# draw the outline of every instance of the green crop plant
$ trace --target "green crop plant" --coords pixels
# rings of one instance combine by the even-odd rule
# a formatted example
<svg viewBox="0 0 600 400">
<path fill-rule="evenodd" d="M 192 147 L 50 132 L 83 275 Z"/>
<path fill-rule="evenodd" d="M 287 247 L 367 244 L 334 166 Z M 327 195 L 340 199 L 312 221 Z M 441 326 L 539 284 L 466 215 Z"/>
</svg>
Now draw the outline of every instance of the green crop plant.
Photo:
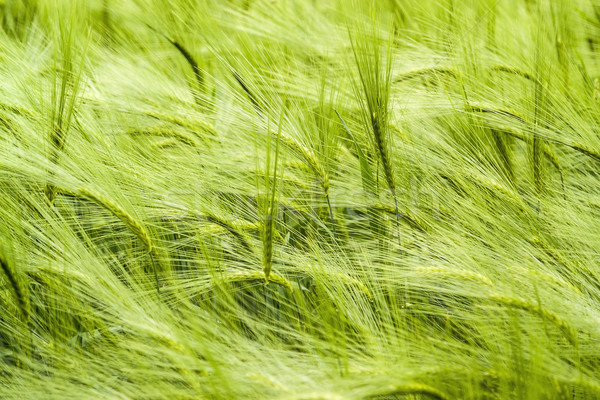
<svg viewBox="0 0 600 400">
<path fill-rule="evenodd" d="M 424 0 L 417 2 L 402 0 L 4 0 L 0 10 L 0 399 L 350 399 L 583 400 L 600 398 L 600 59 L 600 5 L 591 0 Z"/>
</svg>

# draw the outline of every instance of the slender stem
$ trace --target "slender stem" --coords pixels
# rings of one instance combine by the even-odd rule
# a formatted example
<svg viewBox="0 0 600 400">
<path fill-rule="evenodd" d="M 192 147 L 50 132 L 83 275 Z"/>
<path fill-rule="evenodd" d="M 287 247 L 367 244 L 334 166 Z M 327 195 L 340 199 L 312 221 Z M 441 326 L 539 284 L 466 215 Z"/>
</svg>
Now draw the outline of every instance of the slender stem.
<svg viewBox="0 0 600 400">
<path fill-rule="evenodd" d="M 337 238 L 336 230 L 335 221 L 333 213 L 329 195 L 326 195 L 326 199 L 328 206 L 329 211 L 329 215 L 332 226 L 332 228 L 334 239 Z"/>
<path fill-rule="evenodd" d="M 153 269 L 156 286 L 157 293 L 160 297 L 160 283 L 158 273 L 158 266 L 153 254 L 155 250 L 151 250 L 149 254 L 151 261 Z"/>
</svg>

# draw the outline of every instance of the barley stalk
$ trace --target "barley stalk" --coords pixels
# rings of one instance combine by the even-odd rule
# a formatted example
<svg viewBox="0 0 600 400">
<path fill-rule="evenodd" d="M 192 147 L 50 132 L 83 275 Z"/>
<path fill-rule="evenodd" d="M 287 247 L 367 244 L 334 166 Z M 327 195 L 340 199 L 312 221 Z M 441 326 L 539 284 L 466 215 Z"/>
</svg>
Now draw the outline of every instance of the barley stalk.
<svg viewBox="0 0 600 400">
<path fill-rule="evenodd" d="M 278 143 L 281 141 L 294 151 L 298 153 L 308 164 L 318 178 L 325 195 L 328 207 L 330 220 L 334 231 L 334 238 L 335 236 L 335 221 L 329 195 L 329 176 L 321 166 L 314 154 L 311 152 L 304 146 L 292 138 L 282 133 L 280 128 L 279 130 L 278 137 Z M 250 100 L 258 115 L 262 115 L 263 111 L 256 98 L 250 89 L 239 75 L 234 70 L 232 74 L 244 91 Z"/>
<path fill-rule="evenodd" d="M 277 184 L 277 175 L 280 145 L 284 118 L 285 114 L 285 106 L 282 106 L 277 135 L 273 173 L 273 183 L 271 189 L 270 197 L 267 201 L 267 207 L 264 224 L 263 233 L 263 270 L 265 279 L 268 284 L 269 278 L 271 272 L 273 260 L 273 243 L 274 215 L 276 206 L 275 199 Z M 267 147 L 267 172 L 265 175 L 267 190 L 269 189 L 270 153 L 271 149 L 269 139 Z"/>
<path fill-rule="evenodd" d="M 268 280 L 270 275 L 272 266 L 273 250 L 273 211 L 271 207 L 269 207 L 267 215 L 265 217 L 263 239 L 263 267 L 264 277 Z"/>
<path fill-rule="evenodd" d="M 590 157 L 596 160 L 596 161 L 600 161 L 600 152 L 596 150 L 592 149 L 585 145 L 576 142 L 568 143 L 564 142 L 554 141 L 556 143 L 565 145 Z"/>
<path fill-rule="evenodd" d="M 405 210 L 401 212 L 396 210 L 395 207 L 391 207 L 387 205 L 380 203 L 376 203 L 368 207 L 370 207 L 378 211 L 382 211 L 386 213 L 394 215 L 398 212 L 402 216 L 402 220 L 412 227 L 422 232 L 427 232 L 428 228 L 427 224 L 418 217 Z"/>
<path fill-rule="evenodd" d="M 541 156 L 543 143 L 536 134 L 538 124 L 540 119 L 543 119 L 542 113 L 544 110 L 544 94 L 543 85 L 536 79 L 535 85 L 534 118 L 533 130 L 531 140 L 531 152 L 534 184 L 538 194 L 542 193 L 544 190 L 544 171 L 543 164 L 541 161 Z"/>
<path fill-rule="evenodd" d="M 195 76 L 197 83 L 199 92 L 202 92 L 204 87 L 204 81 L 203 77 L 202 72 L 196 60 L 186 48 L 181 44 L 175 40 L 170 38 L 167 38 L 172 45 L 177 49 L 186 60 L 191 67 Z"/>
</svg>

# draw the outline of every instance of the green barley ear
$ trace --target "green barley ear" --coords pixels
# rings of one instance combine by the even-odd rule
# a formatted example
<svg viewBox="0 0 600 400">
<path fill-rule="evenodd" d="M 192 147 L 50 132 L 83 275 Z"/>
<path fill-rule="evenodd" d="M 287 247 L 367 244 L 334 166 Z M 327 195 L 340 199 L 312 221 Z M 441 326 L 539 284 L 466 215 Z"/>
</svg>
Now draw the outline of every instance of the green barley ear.
<svg viewBox="0 0 600 400">
<path fill-rule="evenodd" d="M 290 292 L 293 290 L 290 282 L 286 278 L 276 274 L 271 273 L 268 278 L 265 276 L 264 272 L 258 271 L 244 271 L 240 272 L 236 272 L 226 273 L 221 277 L 220 276 L 220 281 L 231 284 L 232 283 L 242 283 L 252 284 L 262 282 L 272 282 L 281 286 L 285 288 Z"/>
<path fill-rule="evenodd" d="M 155 28 L 147 24 L 146 25 L 147 27 L 161 36 L 171 44 L 184 58 L 191 68 L 194 74 L 196 81 L 197 85 L 197 89 L 199 93 L 204 93 L 204 77 L 201 69 L 198 63 L 192 54 L 178 41 L 161 32 Z M 197 104 L 200 104 L 200 100 L 198 96 L 194 92 L 193 94 Z"/>
<path fill-rule="evenodd" d="M 192 137 L 186 134 L 172 129 L 158 128 L 151 128 L 147 129 L 135 129 L 128 131 L 128 134 L 132 136 L 157 136 L 175 139 L 192 147 L 200 147 L 199 143 Z"/>
<path fill-rule="evenodd" d="M 88 189 L 83 188 L 73 193 L 78 196 L 89 200 L 104 208 L 124 223 L 145 247 L 151 259 L 157 291 L 160 293 L 160 283 L 158 275 L 158 261 L 154 258 L 158 258 L 150 236 L 142 224 L 137 221 L 127 212 L 115 203 L 100 194 Z"/>
<path fill-rule="evenodd" d="M 293 138 L 281 133 L 277 135 L 278 139 L 291 150 L 303 159 L 308 165 L 311 171 L 315 174 L 322 189 L 328 206 L 330 221 L 334 230 L 334 237 L 335 235 L 335 221 L 331 204 L 329 191 L 330 187 L 329 175 L 326 170 L 326 169 L 315 155 L 305 146 Z"/>
<path fill-rule="evenodd" d="M 491 66 L 491 70 L 493 71 L 506 73 L 511 74 L 522 77 L 523 78 L 530 81 L 534 81 L 535 79 L 531 74 L 523 70 L 508 65 L 499 64 Z"/>
<path fill-rule="evenodd" d="M 82 188 L 77 191 L 76 194 L 81 197 L 89 200 L 104 208 L 120 220 L 137 236 L 140 241 L 146 248 L 149 253 L 153 250 L 152 242 L 145 228 L 139 223 L 128 213 L 115 203 L 100 194 L 88 189 Z"/>
<path fill-rule="evenodd" d="M 574 345 L 577 343 L 577 331 L 573 328 L 565 321 L 556 314 L 546 309 L 538 304 L 534 304 L 523 300 L 519 298 L 510 297 L 500 294 L 494 294 L 488 297 L 489 300 L 494 301 L 506 307 L 518 309 L 526 311 L 543 319 L 553 324 L 558 327 L 569 342 Z"/>
<path fill-rule="evenodd" d="M 434 66 L 432 67 L 427 67 L 409 70 L 403 72 L 396 77 L 393 82 L 395 84 L 404 82 L 412 79 L 419 78 L 436 78 L 441 79 L 446 76 L 450 78 L 456 78 L 458 76 L 458 72 L 454 68 L 446 66 Z"/>
<path fill-rule="evenodd" d="M 365 125 L 370 133 L 372 143 L 381 165 L 388 188 L 394 200 L 396 211 L 396 223 L 400 240 L 399 216 L 395 177 L 391 153 L 391 136 L 389 126 L 392 68 L 393 59 L 392 54 L 392 39 L 384 40 L 379 29 L 375 27 L 370 31 L 361 31 L 360 27 L 357 34 L 349 33 L 355 62 L 357 67 L 359 79 L 355 87 L 356 94 L 360 100 Z"/>
<path fill-rule="evenodd" d="M 329 177 L 325 169 L 314 154 L 305 146 L 293 138 L 280 132 L 276 135 L 278 139 L 291 150 L 307 162 L 309 168 L 310 168 L 317 177 L 326 197 L 329 198 Z"/>
<path fill-rule="evenodd" d="M 395 198 L 396 185 L 391 157 L 391 140 L 388 123 L 389 117 L 390 84 L 391 70 L 391 54 L 386 58 L 382 58 L 379 40 L 377 40 L 372 47 L 367 44 L 370 42 L 352 41 L 353 49 L 365 100 L 363 104 L 367 124 L 372 135 L 373 144 L 382 166 L 385 179 L 392 194 Z"/>
<path fill-rule="evenodd" d="M 263 109 L 259 103 L 257 97 L 253 93 L 245 82 L 242 78 L 237 72 L 233 71 L 232 74 L 235 79 L 241 87 L 251 102 L 255 110 L 258 115 L 263 115 Z"/>
</svg>

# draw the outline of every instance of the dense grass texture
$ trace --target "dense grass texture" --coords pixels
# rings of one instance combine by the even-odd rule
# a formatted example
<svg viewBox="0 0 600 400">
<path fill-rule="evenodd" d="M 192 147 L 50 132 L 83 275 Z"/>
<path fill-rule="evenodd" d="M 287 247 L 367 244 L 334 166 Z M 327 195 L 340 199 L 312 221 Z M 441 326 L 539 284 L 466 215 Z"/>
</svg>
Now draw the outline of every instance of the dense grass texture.
<svg viewBox="0 0 600 400">
<path fill-rule="evenodd" d="M 299 400 L 600 399 L 600 3 L 595 0 L 330 0 L 4 0 L 0 6 L 0 399 L 264 399 Z"/>
</svg>

